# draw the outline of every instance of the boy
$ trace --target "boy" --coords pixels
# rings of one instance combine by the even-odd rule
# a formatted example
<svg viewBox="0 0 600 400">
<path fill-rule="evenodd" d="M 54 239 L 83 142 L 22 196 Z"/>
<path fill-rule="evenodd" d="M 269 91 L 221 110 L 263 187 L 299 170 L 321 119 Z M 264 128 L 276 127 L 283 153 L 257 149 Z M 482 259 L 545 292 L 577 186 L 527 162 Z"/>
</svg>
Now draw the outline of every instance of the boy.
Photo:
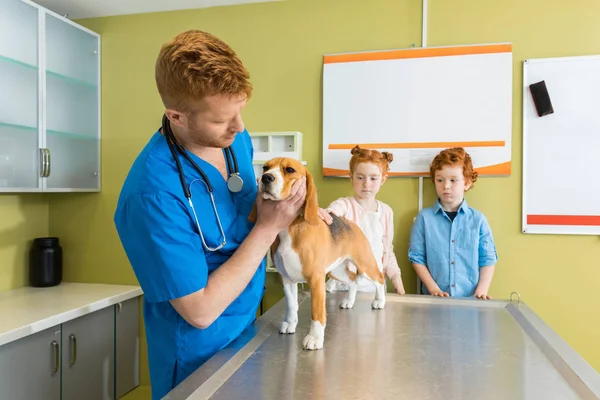
<svg viewBox="0 0 600 400">
<path fill-rule="evenodd" d="M 438 197 L 436 204 L 421 211 L 416 218 L 411 229 L 409 248 L 409 259 L 422 282 L 422 293 L 443 297 L 469 297 L 474 296 L 479 299 L 490 299 L 488 292 L 493 277 L 495 265 L 498 259 L 492 233 L 486 218 L 482 213 L 468 206 L 463 194 L 473 186 L 479 174 L 473 170 L 471 158 L 461 146 L 441 151 L 431 163 L 430 171 Z"/>
</svg>

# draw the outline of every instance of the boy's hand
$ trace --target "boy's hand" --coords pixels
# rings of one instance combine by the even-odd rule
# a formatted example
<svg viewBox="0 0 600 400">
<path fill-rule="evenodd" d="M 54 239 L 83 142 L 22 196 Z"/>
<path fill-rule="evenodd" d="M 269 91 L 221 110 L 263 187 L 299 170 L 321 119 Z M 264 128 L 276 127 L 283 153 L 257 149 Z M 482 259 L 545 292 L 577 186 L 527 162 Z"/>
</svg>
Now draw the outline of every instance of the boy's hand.
<svg viewBox="0 0 600 400">
<path fill-rule="evenodd" d="M 325 209 L 319 208 L 318 210 L 318 214 L 321 219 L 329 225 L 332 223 L 333 219 L 331 216 Z"/>
<path fill-rule="evenodd" d="M 444 292 L 440 289 L 436 289 L 438 290 L 430 291 L 430 294 L 435 297 L 450 297 L 450 295 L 446 292 Z"/>
<path fill-rule="evenodd" d="M 492 298 L 487 294 L 491 283 L 494 272 L 495 266 L 490 266 L 480 267 L 480 276 L 478 284 L 475 290 L 474 297 L 478 299 L 488 300 Z"/>
<path fill-rule="evenodd" d="M 492 297 L 487 294 L 487 291 L 483 291 L 479 289 L 476 289 L 475 294 L 475 298 L 484 300 L 488 300 Z"/>
</svg>

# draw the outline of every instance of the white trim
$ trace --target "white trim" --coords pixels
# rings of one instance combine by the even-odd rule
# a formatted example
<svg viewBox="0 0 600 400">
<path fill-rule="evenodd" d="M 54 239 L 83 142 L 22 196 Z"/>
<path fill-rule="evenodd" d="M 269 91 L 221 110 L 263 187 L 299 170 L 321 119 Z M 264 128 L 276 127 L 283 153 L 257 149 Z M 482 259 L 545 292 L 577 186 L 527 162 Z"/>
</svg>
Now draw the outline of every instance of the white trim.
<svg viewBox="0 0 600 400">
<path fill-rule="evenodd" d="M 12 194 L 29 193 L 37 193 L 41 192 L 41 188 L 25 187 L 3 187 L 1 188 L 0 189 L 0 193 Z"/>
<path fill-rule="evenodd" d="M 527 225 L 525 219 L 525 224 L 523 230 L 523 234 L 536 234 L 559 235 L 571 235 L 594 236 L 598 236 L 599 234 L 597 226 L 589 226 L 567 225 Z"/>
<path fill-rule="evenodd" d="M 38 41 L 37 46 L 38 54 L 38 58 L 37 62 L 38 66 L 38 102 L 37 106 L 38 114 L 38 147 L 36 154 L 38 159 L 37 172 L 38 178 L 37 176 L 38 184 L 37 191 L 42 192 L 46 180 L 41 176 L 40 172 L 42 161 L 40 157 L 41 149 L 45 147 L 45 53 L 45 47 L 43 44 L 45 37 L 45 16 L 43 10 L 37 7 L 38 15 Z"/>
<path fill-rule="evenodd" d="M 527 152 L 527 142 L 526 137 L 527 127 L 526 108 L 527 84 L 526 86 L 527 78 L 527 73 L 526 64 L 530 61 L 524 60 L 522 67 L 522 118 L 522 152 L 521 150 L 522 158 L 522 166 L 521 170 L 522 180 L 522 199 L 521 203 L 522 213 L 522 233 L 529 233 L 527 229 L 527 212 L 526 208 L 527 188 L 527 179 L 526 175 L 527 167 L 527 157 L 525 156 Z"/>
<path fill-rule="evenodd" d="M 544 58 L 524 59 L 524 64 L 528 63 L 529 64 L 537 63 L 560 62 L 564 62 L 577 61 L 595 59 L 599 59 L 600 55 L 587 55 L 583 56 L 561 57 Z"/>
<path fill-rule="evenodd" d="M 101 75 L 102 67 L 101 58 L 102 54 L 101 50 L 102 44 L 102 39 L 99 34 L 97 37 L 97 87 L 98 108 L 97 111 L 98 121 L 97 144 L 98 163 L 97 168 L 98 168 L 97 173 L 98 184 L 95 192 L 101 192 L 102 190 L 102 121 L 102 116 Z"/>
<path fill-rule="evenodd" d="M 47 147 L 47 136 L 46 132 L 47 128 L 47 110 L 46 103 L 47 105 L 46 74 L 46 13 L 44 9 L 40 7 L 40 32 L 38 45 L 40 50 L 40 60 L 39 60 L 41 75 L 40 73 L 41 81 L 40 99 L 41 123 L 41 148 L 46 149 Z M 47 178 L 41 178 L 41 191 L 45 193 L 47 185 Z M 50 169 L 51 167 L 51 161 L 50 163 Z"/>
<path fill-rule="evenodd" d="M 85 192 L 89 192 L 93 193 L 98 192 L 98 189 L 94 188 L 47 188 L 44 193 L 66 193 Z"/>
</svg>

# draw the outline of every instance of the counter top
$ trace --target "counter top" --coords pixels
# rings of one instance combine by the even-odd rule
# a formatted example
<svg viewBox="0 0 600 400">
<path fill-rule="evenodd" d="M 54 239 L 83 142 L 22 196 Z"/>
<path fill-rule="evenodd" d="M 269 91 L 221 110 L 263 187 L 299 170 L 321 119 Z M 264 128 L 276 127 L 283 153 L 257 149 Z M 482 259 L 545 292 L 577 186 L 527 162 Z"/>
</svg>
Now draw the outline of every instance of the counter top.
<svg viewBox="0 0 600 400">
<path fill-rule="evenodd" d="M 4 344 L 41 331 L 51 327 L 127 300 L 144 294 L 139 286 L 119 285 L 87 283 L 74 283 L 64 282 L 57 286 L 45 288 L 24 287 L 18 289 L 0 292 L 0 345 Z"/>
<path fill-rule="evenodd" d="M 162 400 L 239 399 L 409 399 L 450 400 L 483 398 L 490 399 L 600 399 L 600 375 L 530 309 L 522 301 L 439 298 L 423 296 L 388 294 L 386 307 L 382 310 L 372 310 L 370 306 L 372 295 L 358 293 L 354 309 L 348 310 L 338 308 L 344 293 L 327 294 L 327 321 L 324 349 L 316 351 L 302 350 L 302 341 L 309 329 L 311 314 L 309 293 L 299 293 L 299 323 L 295 334 L 279 334 L 278 326 L 285 313 L 285 299 L 281 300 L 229 346 L 219 352 L 169 393 Z"/>
</svg>

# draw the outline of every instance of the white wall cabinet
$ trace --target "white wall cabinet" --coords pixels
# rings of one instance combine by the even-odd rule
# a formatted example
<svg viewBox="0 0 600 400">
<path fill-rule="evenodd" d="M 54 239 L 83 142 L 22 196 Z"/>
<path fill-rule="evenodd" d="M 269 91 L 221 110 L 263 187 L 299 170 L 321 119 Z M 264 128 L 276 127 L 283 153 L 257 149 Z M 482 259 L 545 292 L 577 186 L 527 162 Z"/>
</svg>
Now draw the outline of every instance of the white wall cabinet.
<svg viewBox="0 0 600 400">
<path fill-rule="evenodd" d="M 120 398 L 139 385 L 139 337 L 138 318 L 140 297 L 138 296 L 110 306 L 102 308 L 0 346 L 0 399 L 55 400 L 111 400 Z"/>
<path fill-rule="evenodd" d="M 74 23 L 28 0 L 1 0 L 0 5 L 0 110 L 0 192 L 50 192 L 101 191 L 100 138 L 100 35 Z"/>
</svg>

